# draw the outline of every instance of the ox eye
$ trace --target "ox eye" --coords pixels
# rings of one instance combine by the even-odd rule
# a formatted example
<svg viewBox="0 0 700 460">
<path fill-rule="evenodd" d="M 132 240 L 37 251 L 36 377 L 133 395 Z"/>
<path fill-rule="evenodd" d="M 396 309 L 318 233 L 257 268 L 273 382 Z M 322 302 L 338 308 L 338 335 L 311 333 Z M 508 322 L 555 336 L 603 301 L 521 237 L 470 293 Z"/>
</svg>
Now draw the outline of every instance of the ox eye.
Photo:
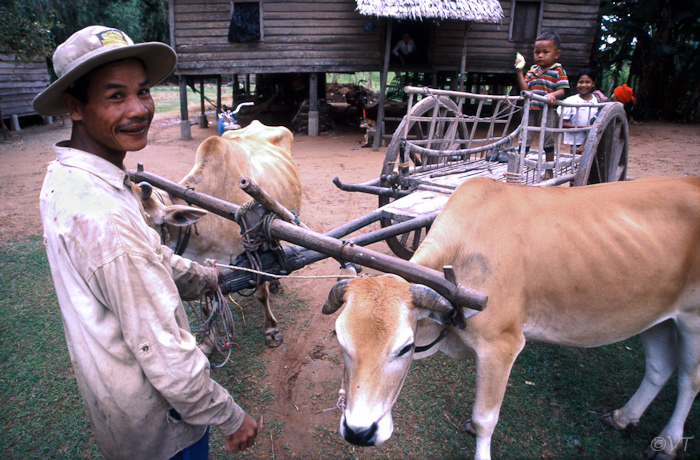
<svg viewBox="0 0 700 460">
<path fill-rule="evenodd" d="M 399 352 L 397 356 L 400 357 L 406 354 L 412 350 L 414 345 L 412 342 L 411 344 L 407 345 Z"/>
</svg>

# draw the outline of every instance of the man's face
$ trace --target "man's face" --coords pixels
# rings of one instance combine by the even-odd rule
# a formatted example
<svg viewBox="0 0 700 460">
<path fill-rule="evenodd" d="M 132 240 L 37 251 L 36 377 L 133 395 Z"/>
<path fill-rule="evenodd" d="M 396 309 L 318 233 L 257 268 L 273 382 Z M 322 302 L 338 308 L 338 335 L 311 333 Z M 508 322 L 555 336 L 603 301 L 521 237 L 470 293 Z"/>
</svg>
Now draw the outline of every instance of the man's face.
<svg viewBox="0 0 700 460">
<path fill-rule="evenodd" d="M 548 68 L 554 64 L 561 54 L 561 50 L 557 47 L 553 41 L 549 40 L 539 40 L 541 41 L 536 41 L 534 49 L 534 59 L 536 64 L 542 68 Z"/>
<path fill-rule="evenodd" d="M 123 158 L 126 151 L 137 151 L 147 146 L 147 135 L 155 109 L 145 71 L 141 62 L 135 59 L 128 59 L 107 65 L 99 69 L 93 74 L 88 92 L 88 102 L 84 105 L 76 102 L 75 106 L 71 108 L 71 119 L 82 122 L 80 132 L 80 148 L 109 160 Z"/>
</svg>

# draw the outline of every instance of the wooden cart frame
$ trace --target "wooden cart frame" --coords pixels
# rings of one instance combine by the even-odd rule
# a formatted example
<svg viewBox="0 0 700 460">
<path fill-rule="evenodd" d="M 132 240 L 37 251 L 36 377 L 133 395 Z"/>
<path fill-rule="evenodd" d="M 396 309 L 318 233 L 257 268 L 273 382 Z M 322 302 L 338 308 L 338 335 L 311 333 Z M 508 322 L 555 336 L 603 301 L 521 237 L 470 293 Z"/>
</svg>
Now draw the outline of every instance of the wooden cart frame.
<svg viewBox="0 0 700 460">
<path fill-rule="evenodd" d="M 578 186 L 626 179 L 629 134 L 626 116 L 622 105 L 614 102 L 588 105 L 575 105 L 557 101 L 557 107 L 569 107 L 574 111 L 586 110 L 596 118 L 589 127 L 564 128 L 562 117 L 557 117 L 553 127 L 547 127 L 547 116 L 552 116 L 553 111 L 543 110 L 540 126 L 529 126 L 528 121 L 533 114 L 532 101 L 546 103 L 546 99 L 524 90 L 520 96 L 487 95 L 414 87 L 405 87 L 409 99 L 408 112 L 392 136 L 379 177 L 363 184 L 344 184 L 336 179 L 335 184 L 345 191 L 357 191 L 378 195 L 382 226 L 387 227 L 442 209 L 449 196 L 460 184 L 473 177 L 486 176 L 513 183 L 541 186 Z M 386 239 L 393 252 L 404 259 L 411 258 L 430 226 Z M 580 151 L 563 143 L 563 133 L 583 133 L 586 137 Z M 546 161 L 544 146 L 546 133 L 555 136 L 554 161 Z M 527 137 L 529 131 L 539 138 L 529 149 L 521 140 Z M 544 171 L 551 171 L 551 179 L 543 180 Z"/>
</svg>

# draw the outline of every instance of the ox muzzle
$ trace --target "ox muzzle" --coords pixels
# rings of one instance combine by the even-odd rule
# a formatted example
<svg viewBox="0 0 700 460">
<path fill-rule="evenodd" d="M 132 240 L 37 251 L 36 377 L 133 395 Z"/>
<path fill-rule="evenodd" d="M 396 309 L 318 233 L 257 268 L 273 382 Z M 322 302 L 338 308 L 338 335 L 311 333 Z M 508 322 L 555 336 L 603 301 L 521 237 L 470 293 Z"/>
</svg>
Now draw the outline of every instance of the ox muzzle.
<svg viewBox="0 0 700 460">
<path fill-rule="evenodd" d="M 366 447 L 369 446 L 374 446 L 378 427 L 377 423 L 372 423 L 369 428 L 353 428 L 348 425 L 344 416 L 341 425 L 341 433 L 347 442 L 354 445 Z"/>
</svg>

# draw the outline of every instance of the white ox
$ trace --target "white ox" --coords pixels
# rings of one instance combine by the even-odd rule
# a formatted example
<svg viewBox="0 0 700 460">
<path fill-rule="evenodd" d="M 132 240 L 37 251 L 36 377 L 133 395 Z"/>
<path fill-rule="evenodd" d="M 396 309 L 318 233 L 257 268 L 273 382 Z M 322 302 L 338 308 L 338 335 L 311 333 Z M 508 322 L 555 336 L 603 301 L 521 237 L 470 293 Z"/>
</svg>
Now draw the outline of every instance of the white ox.
<svg viewBox="0 0 700 460">
<path fill-rule="evenodd" d="M 675 410 L 659 436 L 666 444 L 661 452 L 647 447 L 646 455 L 672 459 L 681 443 L 684 423 L 700 387 L 700 177 L 644 179 L 569 189 L 510 185 L 486 178 L 468 180 L 455 191 L 411 261 L 440 271 L 444 265 L 454 265 L 459 283 L 490 295 L 484 312 L 466 311 L 466 329 L 450 325 L 452 305 L 430 288 L 411 284 L 394 275 L 360 278 L 335 284 L 322 311 L 333 314 L 344 302 L 345 308 L 335 323 L 338 339 L 345 354 L 347 403 L 339 429 L 347 441 L 359 445 L 379 445 L 393 434 L 391 411 L 412 361 L 440 351 L 455 359 L 475 358 L 476 388 L 472 418 L 462 426 L 477 436 L 475 458 L 490 459 L 490 445 L 512 366 L 527 340 L 582 347 L 595 347 L 619 341 L 641 333 L 646 360 L 646 372 L 640 387 L 625 406 L 604 416 L 601 421 L 619 430 L 636 423 L 673 372 L 678 369 L 678 395 Z M 447 326 L 447 337 L 427 350 L 414 353 L 415 347 L 431 344 Z"/>
<path fill-rule="evenodd" d="M 251 201 L 251 197 L 239 188 L 238 181 L 243 177 L 250 178 L 287 209 L 299 211 L 301 203 L 301 177 L 291 154 L 294 135 L 285 127 L 268 127 L 255 120 L 250 125 L 242 129 L 226 131 L 222 137 L 213 136 L 206 139 L 198 147 L 194 167 L 179 183 L 198 191 L 238 205 Z M 172 199 L 168 194 L 154 189 L 154 194 L 142 194 L 144 207 L 151 220 L 150 224 L 159 231 L 162 224 L 171 236 L 169 244 L 174 250 L 180 229 L 176 228 L 196 223 L 196 232 L 192 230 L 183 256 L 202 263 L 207 257 L 224 263 L 244 252 L 240 228 L 234 221 L 210 214 L 200 209 L 186 206 L 184 200 Z M 277 321 L 269 306 L 269 283 L 264 283 L 256 290 L 256 297 L 263 305 L 265 317 L 265 338 L 267 345 L 273 347 L 281 344 L 282 340 Z"/>
</svg>

